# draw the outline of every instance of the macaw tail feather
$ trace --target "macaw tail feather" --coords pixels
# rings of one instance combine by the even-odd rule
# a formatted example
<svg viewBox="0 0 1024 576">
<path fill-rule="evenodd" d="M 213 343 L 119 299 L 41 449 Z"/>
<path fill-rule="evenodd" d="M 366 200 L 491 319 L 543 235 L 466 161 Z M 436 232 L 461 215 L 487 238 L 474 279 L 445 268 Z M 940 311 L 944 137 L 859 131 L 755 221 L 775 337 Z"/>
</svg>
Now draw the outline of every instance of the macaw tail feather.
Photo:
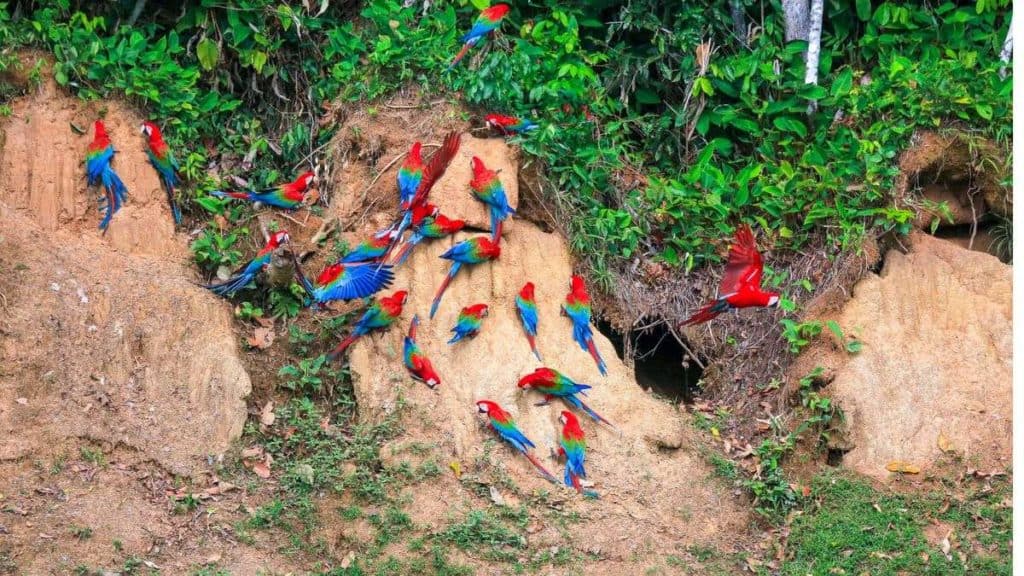
<svg viewBox="0 0 1024 576">
<path fill-rule="evenodd" d="M 592 335 L 587 341 L 587 348 L 594 360 L 602 376 L 607 376 L 607 366 L 597 349 L 592 337 Z"/>
<path fill-rule="evenodd" d="M 582 493 L 585 498 L 590 499 L 599 499 L 599 496 L 597 492 L 592 490 L 583 490 Z"/>
<path fill-rule="evenodd" d="M 104 214 L 98 226 L 104 236 L 114 213 L 114 206 L 116 201 L 109 189 L 104 189 L 104 195 L 100 197 L 98 204 L 99 211 Z"/>
<path fill-rule="evenodd" d="M 299 283 L 312 301 L 316 302 L 315 288 L 304 272 L 297 257 L 293 254 L 293 261 L 295 269 L 295 276 Z"/>
<path fill-rule="evenodd" d="M 126 199 L 126 195 L 127 191 L 125 186 L 114 170 L 108 166 L 104 170 L 101 176 L 102 184 L 113 197 L 113 211 L 116 213 Z"/>
<path fill-rule="evenodd" d="M 681 326 L 691 326 L 700 324 L 711 320 L 729 309 L 728 302 L 723 299 L 718 299 L 706 305 L 699 310 L 682 323 Z"/>
<path fill-rule="evenodd" d="M 569 463 L 567 462 L 565 467 L 564 480 L 565 485 L 574 488 L 578 493 L 583 494 L 583 489 L 579 477 L 573 472 Z"/>
<path fill-rule="evenodd" d="M 328 360 L 332 361 L 338 359 L 350 345 L 354 343 L 362 334 L 352 334 L 344 339 L 340 344 L 327 355 Z"/>
<path fill-rule="evenodd" d="M 467 55 L 469 51 L 475 44 L 475 39 L 467 41 L 461 48 L 447 68 L 446 71 L 450 71 Z"/>
<path fill-rule="evenodd" d="M 436 311 L 445 292 L 451 282 L 457 274 L 461 266 L 461 262 L 453 262 L 451 268 L 439 287 L 437 292 L 433 300 L 430 311 L 429 318 L 433 319 L 435 315 Z"/>
<path fill-rule="evenodd" d="M 220 198 L 234 198 L 238 199 L 251 200 L 249 193 L 245 192 L 227 192 L 216 190 L 209 193 L 211 195 Z"/>
<path fill-rule="evenodd" d="M 597 422 L 604 423 L 617 432 L 620 432 L 618 428 L 609 421 L 592 409 L 578 398 L 574 395 L 564 397 L 566 402 L 571 405 L 584 412 Z"/>
<path fill-rule="evenodd" d="M 175 225 L 181 225 L 182 215 L 175 198 L 175 190 L 173 183 L 170 179 L 165 179 L 165 187 L 169 205 Z"/>
<path fill-rule="evenodd" d="M 543 362 L 542 358 L 537 349 L 535 338 L 533 335 L 527 334 L 527 339 L 530 345 L 531 349 L 533 353 L 539 361 Z"/>
<path fill-rule="evenodd" d="M 525 456 L 544 478 L 555 484 L 559 483 L 556 477 L 553 476 L 532 453 L 523 451 L 524 456 Z"/>
<path fill-rule="evenodd" d="M 413 248 L 419 243 L 411 239 L 403 244 L 401 249 L 392 261 L 394 266 L 402 265 L 411 253 Z"/>
<path fill-rule="evenodd" d="M 396 246 L 401 242 L 402 236 L 411 223 L 412 219 L 412 209 L 411 207 L 404 212 L 402 219 L 398 225 L 397 230 L 389 244 L 387 249 L 378 264 L 378 270 L 386 262 L 388 261 L 389 257 Z"/>
<path fill-rule="evenodd" d="M 410 340 L 415 341 L 416 337 L 417 329 L 419 324 L 419 320 L 418 315 L 414 315 L 409 328 L 407 336 Z"/>
<path fill-rule="evenodd" d="M 220 283 L 212 284 L 203 286 L 219 296 L 230 296 L 245 287 L 253 278 L 250 274 L 241 274 Z"/>
<path fill-rule="evenodd" d="M 459 333 L 456 333 L 447 343 L 450 345 L 455 343 L 463 339 L 463 334 Z"/>
</svg>

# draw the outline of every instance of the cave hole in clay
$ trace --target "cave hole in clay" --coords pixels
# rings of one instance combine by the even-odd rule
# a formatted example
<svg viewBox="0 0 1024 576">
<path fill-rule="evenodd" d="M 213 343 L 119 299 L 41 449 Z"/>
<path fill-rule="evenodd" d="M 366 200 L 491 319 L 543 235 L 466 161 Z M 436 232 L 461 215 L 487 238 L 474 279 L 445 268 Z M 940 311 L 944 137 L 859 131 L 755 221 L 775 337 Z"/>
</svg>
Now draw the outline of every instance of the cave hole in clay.
<svg viewBox="0 0 1024 576">
<path fill-rule="evenodd" d="M 700 366 L 688 353 L 672 334 L 663 322 L 645 330 L 634 330 L 627 334 L 619 333 L 608 322 L 598 321 L 596 326 L 614 345 L 618 356 L 625 361 L 624 356 L 627 352 L 626 337 L 629 341 L 628 352 L 632 354 L 637 384 L 671 401 L 691 403 L 699 391 L 698 383 L 702 376 L 703 371 Z M 651 319 L 644 319 L 637 323 L 638 327 L 656 323 Z"/>
</svg>

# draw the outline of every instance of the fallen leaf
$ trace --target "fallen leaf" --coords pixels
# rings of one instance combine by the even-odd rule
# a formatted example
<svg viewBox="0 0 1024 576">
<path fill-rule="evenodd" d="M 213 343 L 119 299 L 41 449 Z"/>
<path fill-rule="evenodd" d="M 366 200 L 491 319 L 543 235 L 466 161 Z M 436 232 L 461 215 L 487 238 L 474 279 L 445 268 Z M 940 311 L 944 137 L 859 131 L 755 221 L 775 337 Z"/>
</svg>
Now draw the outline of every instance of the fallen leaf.
<svg viewBox="0 0 1024 576">
<path fill-rule="evenodd" d="M 343 569 L 346 569 L 350 567 L 352 563 L 355 559 L 355 551 L 350 551 L 341 562 L 339 566 Z"/>
<path fill-rule="evenodd" d="M 270 467 L 269 463 L 265 461 L 261 461 L 254 464 L 252 469 L 255 474 L 261 478 L 268 479 L 271 475 Z"/>
<path fill-rule="evenodd" d="M 891 472 L 896 472 L 908 474 L 918 474 L 921 472 L 920 467 L 904 461 L 892 461 L 887 464 L 886 469 Z"/>
<path fill-rule="evenodd" d="M 940 548 L 944 556 L 946 556 L 947 560 L 951 560 L 950 550 L 951 548 L 951 544 L 949 539 L 947 535 L 940 543 Z"/>
<path fill-rule="evenodd" d="M 261 424 L 268 427 L 273 425 L 275 420 L 274 407 L 273 401 L 268 401 L 264 406 L 261 411 L 260 420 Z"/>
<path fill-rule="evenodd" d="M 506 505 L 504 499 L 498 490 L 494 485 L 490 485 L 489 488 L 490 497 L 492 501 L 495 505 L 502 506 Z"/>
<path fill-rule="evenodd" d="M 938 448 L 944 453 L 948 453 L 953 451 L 953 447 L 950 441 L 944 434 L 940 432 L 937 441 Z"/>
<path fill-rule="evenodd" d="M 21 397 L 15 399 L 15 402 L 21 405 L 27 405 L 28 403 L 27 398 Z"/>
<path fill-rule="evenodd" d="M 253 336 L 249 338 L 247 342 L 250 347 L 262 350 L 269 348 L 273 342 L 274 336 L 272 329 L 261 326 L 256 328 L 255 328 Z"/>
<path fill-rule="evenodd" d="M 242 450 L 241 455 L 243 459 L 249 459 L 262 458 L 263 453 L 264 451 L 262 447 L 259 446 L 255 446 Z"/>
<path fill-rule="evenodd" d="M 454 474 L 457 479 L 461 478 L 462 472 L 460 463 L 457 461 L 453 461 L 448 464 L 450 468 Z"/>
</svg>

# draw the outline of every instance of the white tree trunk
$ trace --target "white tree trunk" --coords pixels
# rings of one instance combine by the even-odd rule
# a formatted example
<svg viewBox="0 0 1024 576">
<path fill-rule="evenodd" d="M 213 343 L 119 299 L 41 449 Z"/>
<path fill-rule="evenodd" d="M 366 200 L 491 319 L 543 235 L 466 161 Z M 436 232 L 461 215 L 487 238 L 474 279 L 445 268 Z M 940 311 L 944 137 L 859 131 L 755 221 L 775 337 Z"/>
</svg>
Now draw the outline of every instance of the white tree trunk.
<svg viewBox="0 0 1024 576">
<path fill-rule="evenodd" d="M 810 17 L 808 39 L 808 48 L 806 56 L 806 61 L 805 84 L 818 84 L 818 73 L 821 43 L 821 37 L 823 22 L 823 6 L 824 0 L 811 0 Z M 817 105 L 816 101 L 810 101 L 808 109 L 808 114 L 812 113 L 816 111 Z"/>
<path fill-rule="evenodd" d="M 744 47 L 748 46 L 747 27 L 746 18 L 743 9 L 742 0 L 731 0 L 731 14 L 733 22 L 734 33 Z"/>
<path fill-rule="evenodd" d="M 795 40 L 806 40 L 808 37 L 808 22 L 809 4 L 808 0 L 783 0 L 782 4 L 784 12 L 785 24 L 785 38 L 787 42 Z"/>
<path fill-rule="evenodd" d="M 1013 33 L 1014 19 L 1012 14 L 1009 28 L 1006 35 L 1000 57 L 1002 64 L 1000 68 L 1000 77 L 1005 79 L 1007 67 L 1009 66 L 1013 51 Z"/>
</svg>

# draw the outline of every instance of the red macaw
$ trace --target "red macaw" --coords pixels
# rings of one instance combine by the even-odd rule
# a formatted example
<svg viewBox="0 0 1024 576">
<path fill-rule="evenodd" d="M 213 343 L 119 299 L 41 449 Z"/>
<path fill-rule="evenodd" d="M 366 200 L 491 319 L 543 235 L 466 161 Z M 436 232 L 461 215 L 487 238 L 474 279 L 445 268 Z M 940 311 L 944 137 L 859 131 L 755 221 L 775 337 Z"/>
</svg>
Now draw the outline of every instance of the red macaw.
<svg viewBox="0 0 1024 576">
<path fill-rule="evenodd" d="M 430 361 L 423 353 L 416 341 L 416 334 L 419 323 L 418 315 L 414 315 L 408 333 L 404 340 L 403 353 L 404 363 L 409 373 L 416 380 L 425 383 L 429 388 L 433 389 L 441 383 L 440 378 L 434 369 Z"/>
<path fill-rule="evenodd" d="M 595 345 L 590 324 L 592 314 L 590 300 L 583 279 L 578 276 L 572 276 L 570 282 L 570 290 L 563 305 L 561 314 L 568 317 L 572 320 L 574 332 L 574 338 L 584 351 L 589 351 L 602 375 L 607 375 L 607 367 Z"/>
<path fill-rule="evenodd" d="M 351 300 L 369 297 L 379 291 L 389 287 L 394 277 L 391 265 L 375 265 L 371 263 L 359 263 L 349 264 L 338 262 L 326 267 L 314 283 L 308 279 L 296 260 L 296 274 L 303 288 L 317 306 L 332 300 Z"/>
<path fill-rule="evenodd" d="M 451 260 L 452 262 L 451 268 L 439 287 L 431 306 L 430 318 L 433 318 L 439 305 L 444 293 L 451 282 L 464 264 L 472 265 L 495 260 L 500 257 L 501 249 L 497 242 L 493 242 L 485 236 L 471 238 L 455 245 L 440 256 L 441 258 Z"/>
<path fill-rule="evenodd" d="M 496 171 L 488 169 L 478 157 L 474 156 L 471 160 L 473 175 L 470 185 L 475 197 L 488 205 L 491 219 L 491 239 L 500 242 L 502 223 L 510 216 L 517 211 L 509 206 L 505 191 Z"/>
<path fill-rule="evenodd" d="M 564 481 L 566 485 L 573 488 L 580 494 L 590 498 L 597 498 L 597 493 L 589 490 L 584 490 L 580 479 L 586 479 L 586 472 L 584 467 L 586 450 L 584 433 L 575 415 L 568 411 L 562 411 L 559 420 L 563 425 L 558 453 L 566 459 Z"/>
<path fill-rule="evenodd" d="M 703 307 L 679 325 L 689 326 L 706 322 L 729 310 L 750 307 L 776 307 L 780 299 L 779 293 L 763 291 L 761 287 L 763 271 L 763 264 L 761 256 L 757 249 L 753 234 L 749 226 L 745 224 L 737 228 L 734 241 L 730 248 L 729 257 L 725 272 L 720 284 L 717 298 Z"/>
<path fill-rule="evenodd" d="M 536 342 L 538 319 L 537 307 L 534 294 L 534 284 L 531 282 L 527 282 L 520 291 L 515 300 L 516 306 L 528 341 L 532 350 L 538 361 L 542 361 L 541 357 L 537 349 Z"/>
<path fill-rule="evenodd" d="M 475 337 L 481 329 L 483 320 L 488 314 L 490 308 L 485 304 L 475 304 L 463 308 L 458 317 L 457 322 L 452 331 L 455 334 L 447 344 L 453 344 L 467 337 Z"/>
<path fill-rule="evenodd" d="M 272 234 L 264 247 L 256 256 L 245 265 L 239 269 L 227 281 L 203 286 L 216 294 L 222 296 L 230 296 L 247 285 L 254 280 L 259 271 L 269 264 L 273 253 L 277 248 L 289 242 L 290 238 L 287 232 L 282 230 Z"/>
<path fill-rule="evenodd" d="M 106 211 L 98 227 L 105 233 L 113 215 L 118 211 L 125 200 L 127 191 L 125 186 L 110 164 L 115 152 L 108 134 L 102 121 L 98 120 L 94 124 L 94 138 L 87 150 L 86 159 L 87 181 L 90 186 L 102 183 L 104 190 L 104 196 L 100 199 L 99 206 L 100 211 Z"/>
<path fill-rule="evenodd" d="M 390 327 L 400 316 L 408 295 L 406 291 L 400 290 L 388 297 L 384 297 L 373 301 L 356 325 L 351 335 L 346 338 L 333 350 L 328 355 L 328 359 L 332 360 L 341 356 L 348 347 L 358 339 L 374 331 Z"/>
<path fill-rule="evenodd" d="M 577 383 L 557 370 L 541 366 L 532 373 L 521 378 L 518 383 L 518 389 L 533 389 L 543 393 L 545 397 L 544 401 L 535 405 L 540 406 L 546 405 L 555 397 L 560 398 L 568 404 L 584 412 L 596 421 L 604 423 L 617 430 L 609 421 L 597 413 L 578 398 L 577 394 L 586 395 L 586 391 L 592 388 L 591 386 Z"/>
<path fill-rule="evenodd" d="M 440 239 L 462 230 L 466 223 L 462 220 L 452 220 L 438 213 L 438 209 L 431 204 L 425 204 L 424 208 L 428 207 L 433 209 L 433 214 L 424 216 L 417 222 L 417 211 L 414 211 L 412 222 L 413 226 L 412 232 L 393 261 L 396 266 L 403 264 L 413 248 L 425 239 Z"/>
<path fill-rule="evenodd" d="M 169 205 L 175 225 L 180 225 L 182 216 L 175 197 L 175 191 L 179 181 L 178 173 L 179 165 L 173 153 L 163 139 L 159 128 L 154 122 L 144 121 L 141 127 L 141 132 L 149 137 L 146 151 L 150 162 L 157 171 L 165 188 Z"/>
<path fill-rule="evenodd" d="M 557 484 L 557 480 L 529 450 L 536 447 L 518 428 L 512 416 L 493 401 L 481 400 L 476 403 L 479 412 L 487 415 L 489 419 L 489 425 L 499 436 L 527 458 L 541 474 L 546 479 Z"/>
<path fill-rule="evenodd" d="M 471 30 L 460 39 L 464 44 L 451 63 L 448 67 L 449 71 L 461 61 L 472 47 L 478 43 L 481 39 L 493 33 L 500 25 L 501 20 L 509 13 L 510 9 L 509 4 L 499 3 L 482 10 Z"/>
<path fill-rule="evenodd" d="M 340 259 L 339 262 L 344 263 L 377 262 L 384 258 L 389 247 L 395 235 L 394 231 L 384 231 L 382 234 L 378 233 L 369 239 L 365 240 L 357 245 Z"/>
<path fill-rule="evenodd" d="M 315 178 L 315 174 L 311 172 L 305 172 L 297 177 L 294 181 L 261 191 L 234 192 L 214 191 L 209 194 L 222 198 L 233 198 L 246 200 L 289 210 L 296 210 L 301 206 L 310 185 Z"/>
<path fill-rule="evenodd" d="M 489 114 L 485 116 L 485 122 L 487 126 L 498 131 L 505 136 L 516 134 L 522 134 L 539 127 L 537 124 L 528 119 L 509 116 L 498 114 Z"/>
</svg>

